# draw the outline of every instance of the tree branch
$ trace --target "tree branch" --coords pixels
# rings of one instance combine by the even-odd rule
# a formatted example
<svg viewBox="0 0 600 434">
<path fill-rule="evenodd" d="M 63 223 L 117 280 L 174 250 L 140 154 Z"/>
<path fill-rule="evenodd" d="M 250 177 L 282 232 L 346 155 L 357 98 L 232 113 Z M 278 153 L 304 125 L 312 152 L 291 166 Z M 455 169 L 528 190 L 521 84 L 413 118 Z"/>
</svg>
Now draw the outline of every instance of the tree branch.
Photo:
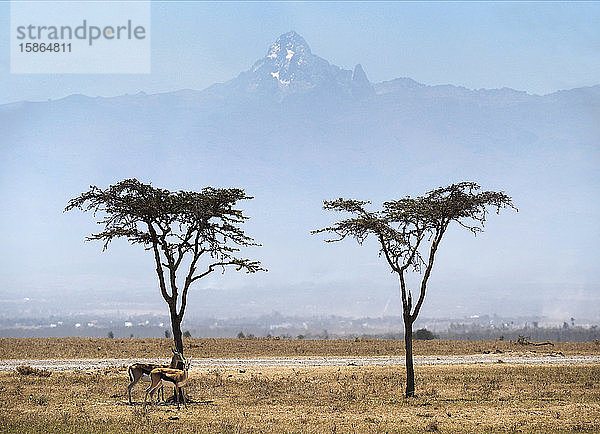
<svg viewBox="0 0 600 434">
<path fill-rule="evenodd" d="M 173 302 L 173 298 L 168 293 L 166 289 L 166 284 L 163 271 L 161 258 L 160 257 L 160 253 L 158 249 L 158 241 L 156 232 L 151 223 L 147 222 L 148 227 L 150 234 L 152 238 L 152 245 L 156 266 L 156 270 L 159 280 L 159 284 L 162 296 L 169 305 Z"/>
<path fill-rule="evenodd" d="M 449 222 L 445 222 L 443 221 L 440 226 L 435 236 L 431 246 L 427 266 L 423 278 L 421 282 L 419 299 L 418 300 L 414 310 L 411 315 L 412 321 L 415 321 L 418 315 L 424 300 L 426 291 L 427 283 L 433 268 L 435 256 L 440 242 L 447 227 Z"/>
<path fill-rule="evenodd" d="M 393 260 L 388 250 L 388 248 L 382 234 L 378 234 L 379 241 L 381 245 L 381 248 L 388 263 L 392 269 L 394 271 L 400 273 L 400 270 L 397 265 L 398 265 L 397 258 Z"/>
</svg>

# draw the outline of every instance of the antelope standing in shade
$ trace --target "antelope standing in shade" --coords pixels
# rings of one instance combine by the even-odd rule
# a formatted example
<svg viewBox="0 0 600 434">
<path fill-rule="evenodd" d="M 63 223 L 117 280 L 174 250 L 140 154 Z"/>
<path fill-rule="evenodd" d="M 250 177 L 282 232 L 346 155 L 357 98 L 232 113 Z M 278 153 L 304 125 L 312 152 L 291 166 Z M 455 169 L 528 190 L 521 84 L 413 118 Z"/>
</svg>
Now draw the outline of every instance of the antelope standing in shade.
<svg viewBox="0 0 600 434">
<path fill-rule="evenodd" d="M 152 403 L 152 397 L 154 393 L 161 385 L 163 381 L 172 382 L 175 386 L 175 397 L 182 395 L 184 405 L 187 409 L 187 404 L 185 398 L 185 393 L 183 392 L 183 388 L 186 384 L 188 380 L 188 373 L 191 363 L 191 359 L 189 359 L 184 362 L 184 369 L 160 368 L 156 368 L 151 371 L 151 384 L 146 391 L 144 402 L 144 410 L 147 403 L 148 394 L 150 394 L 150 400 Z M 177 408 L 179 409 L 180 405 L 179 400 L 177 400 Z"/>
<path fill-rule="evenodd" d="M 128 367 L 128 373 L 131 381 L 127 388 L 129 401 L 129 405 L 133 405 L 131 397 L 131 390 L 140 379 L 150 381 L 151 371 L 157 368 L 177 368 L 181 367 L 185 360 L 181 354 L 173 349 L 172 350 L 173 355 L 170 364 L 135 363 Z M 161 386 L 161 390 L 157 396 L 157 400 L 160 396 L 160 392 L 162 391 L 162 397 L 164 401 L 164 391 Z"/>
</svg>

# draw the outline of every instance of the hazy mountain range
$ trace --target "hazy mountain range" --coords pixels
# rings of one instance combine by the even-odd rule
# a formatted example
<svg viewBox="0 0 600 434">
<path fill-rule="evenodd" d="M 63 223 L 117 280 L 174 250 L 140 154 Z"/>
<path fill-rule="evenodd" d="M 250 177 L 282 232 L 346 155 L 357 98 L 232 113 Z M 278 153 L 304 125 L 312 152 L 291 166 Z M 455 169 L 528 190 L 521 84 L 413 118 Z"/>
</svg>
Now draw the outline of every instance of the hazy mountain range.
<svg viewBox="0 0 600 434">
<path fill-rule="evenodd" d="M 68 298 L 69 309 L 83 308 L 91 291 L 107 310 L 124 300 L 138 300 L 162 308 L 149 257 L 140 249 L 117 243 L 104 255 L 99 245 L 83 245 L 83 237 L 95 229 L 90 216 L 61 213 L 68 199 L 93 184 L 104 186 L 130 176 L 171 189 L 197 189 L 207 185 L 244 187 L 255 199 L 243 205 L 252 218 L 246 229 L 264 245 L 247 253 L 262 260 L 270 272 L 250 277 L 227 273 L 203 281 L 191 297 L 200 313 L 205 305 L 202 289 L 235 291 L 236 296 L 210 299 L 214 315 L 259 315 L 273 309 L 286 313 L 369 315 L 400 313 L 396 283 L 377 256 L 376 245 L 326 244 L 308 231 L 327 224 L 335 217 L 320 210 L 322 200 L 343 196 L 372 200 L 376 205 L 387 199 L 416 194 L 456 181 L 475 180 L 486 188 L 504 190 L 513 196 L 520 213 L 491 216 L 487 232 L 476 238 L 457 229 L 447 234 L 423 312 L 428 317 L 481 312 L 599 317 L 599 193 L 600 85 L 557 92 L 541 96 L 506 88 L 473 90 L 450 85 L 430 86 L 405 78 L 372 84 L 362 66 L 343 69 L 314 54 L 302 36 L 291 32 L 280 36 L 260 60 L 236 77 L 203 90 L 188 90 L 152 95 L 141 93 L 108 98 L 75 95 L 47 102 L 21 102 L 0 106 L 0 189 L 4 204 L 0 213 L 2 232 L 0 298 L 16 303 L 29 294 L 40 294 L 60 308 L 62 296 Z"/>
</svg>

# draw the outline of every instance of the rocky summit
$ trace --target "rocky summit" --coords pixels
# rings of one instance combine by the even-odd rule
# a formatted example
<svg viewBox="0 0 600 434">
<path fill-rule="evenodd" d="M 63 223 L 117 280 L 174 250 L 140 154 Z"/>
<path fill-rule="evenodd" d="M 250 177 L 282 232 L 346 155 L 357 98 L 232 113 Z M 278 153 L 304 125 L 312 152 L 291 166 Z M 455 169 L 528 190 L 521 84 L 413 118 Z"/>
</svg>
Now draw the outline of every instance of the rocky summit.
<svg viewBox="0 0 600 434">
<path fill-rule="evenodd" d="M 248 93 L 271 94 L 281 99 L 292 94 L 299 94 L 324 92 L 329 95 L 356 97 L 364 97 L 375 93 L 361 65 L 356 65 L 353 71 L 341 68 L 312 53 L 308 44 L 302 36 L 292 31 L 279 36 L 269 48 L 265 56 L 254 63 L 250 70 L 244 72 L 229 83 L 236 88 L 244 88 Z"/>
</svg>

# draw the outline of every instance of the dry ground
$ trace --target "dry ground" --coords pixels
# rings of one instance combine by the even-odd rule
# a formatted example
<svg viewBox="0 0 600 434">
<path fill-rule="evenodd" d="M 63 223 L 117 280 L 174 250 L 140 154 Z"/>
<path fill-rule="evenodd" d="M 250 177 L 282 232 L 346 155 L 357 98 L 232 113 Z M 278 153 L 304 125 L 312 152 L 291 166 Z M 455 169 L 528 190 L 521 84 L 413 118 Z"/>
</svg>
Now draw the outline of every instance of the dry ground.
<svg viewBox="0 0 600 434">
<path fill-rule="evenodd" d="M 195 369 L 187 392 L 197 401 L 179 412 L 173 405 L 159 405 L 142 410 L 143 386 L 137 385 L 133 393 L 138 405 L 128 406 L 125 390 L 128 381 L 124 369 L 83 372 L 54 372 L 50 377 L 22 376 L 15 372 L 0 373 L 0 431 L 13 432 L 267 432 L 508 432 L 560 432 L 577 431 L 600 432 L 600 365 L 534 366 L 497 364 L 457 366 L 417 366 L 417 399 L 402 398 L 405 370 L 399 367 L 341 367 L 297 368 Z"/>
<path fill-rule="evenodd" d="M 264 432 L 515 432 L 600 432 L 600 364 L 572 365 L 516 365 L 499 363 L 483 365 L 416 366 L 418 399 L 404 399 L 405 369 L 401 366 L 196 368 L 192 370 L 188 393 L 196 402 L 179 411 L 172 405 L 160 405 L 141 410 L 145 382 L 134 389 L 135 406 L 127 406 L 126 387 L 128 380 L 125 367 L 88 371 L 54 372 L 47 377 L 0 371 L 0 431 L 5 432 Z M 224 358 L 327 356 L 403 356 L 403 341 L 352 340 L 312 341 L 264 339 L 185 339 L 186 356 Z M 114 339 L 58 338 L 54 339 L 0 339 L 0 359 L 48 359 L 134 357 L 168 359 L 171 341 L 166 339 Z M 551 347 L 524 346 L 509 342 L 416 341 L 415 355 L 530 354 L 599 355 L 599 343 L 561 343 Z"/>
<path fill-rule="evenodd" d="M 284 340 L 260 338 L 256 339 L 210 339 L 191 338 L 183 340 L 187 357 L 202 358 L 296 357 L 301 356 L 404 356 L 404 341 L 363 339 L 349 340 Z M 171 352 L 172 340 L 163 338 L 145 339 L 138 338 L 124 339 L 94 338 L 0 338 L 0 359 L 61 359 L 94 358 L 170 358 Z M 513 353 L 536 354 L 561 353 L 565 355 L 600 355 L 600 342 L 568 343 L 570 342 L 556 343 L 552 346 L 543 346 L 521 345 L 507 341 L 414 341 L 414 355 L 463 355 L 489 353 Z"/>
</svg>

